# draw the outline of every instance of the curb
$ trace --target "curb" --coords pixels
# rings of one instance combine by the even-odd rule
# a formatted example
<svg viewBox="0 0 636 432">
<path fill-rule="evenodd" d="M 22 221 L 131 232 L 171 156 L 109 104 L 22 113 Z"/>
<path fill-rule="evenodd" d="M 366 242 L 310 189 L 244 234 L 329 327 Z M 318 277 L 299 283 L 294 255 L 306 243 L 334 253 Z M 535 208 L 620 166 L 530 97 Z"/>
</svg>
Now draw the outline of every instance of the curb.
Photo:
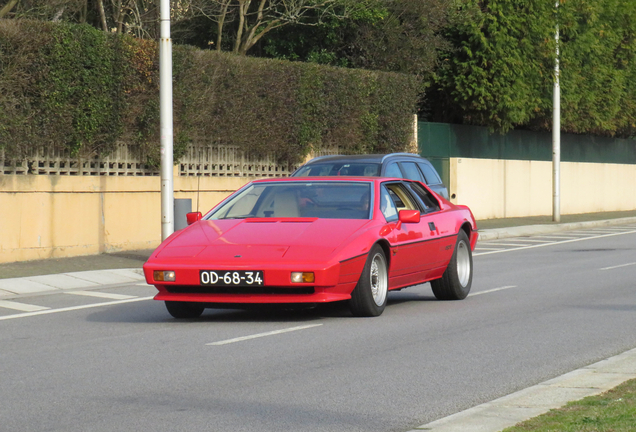
<svg viewBox="0 0 636 432">
<path fill-rule="evenodd" d="M 616 225 L 636 223 L 636 217 L 623 218 L 604 220 L 579 222 L 552 224 L 544 224 L 490 229 L 480 230 L 478 239 L 482 241 L 534 235 L 547 234 L 563 231 Z"/>
</svg>

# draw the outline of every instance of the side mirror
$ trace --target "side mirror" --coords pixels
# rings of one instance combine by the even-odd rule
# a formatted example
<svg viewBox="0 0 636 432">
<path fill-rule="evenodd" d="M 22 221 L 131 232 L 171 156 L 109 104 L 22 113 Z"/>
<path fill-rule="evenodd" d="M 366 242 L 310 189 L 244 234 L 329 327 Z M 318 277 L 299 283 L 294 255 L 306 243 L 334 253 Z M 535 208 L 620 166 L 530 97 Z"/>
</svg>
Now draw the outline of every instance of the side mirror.
<svg viewBox="0 0 636 432">
<path fill-rule="evenodd" d="M 187 224 L 190 225 L 202 219 L 202 213 L 200 212 L 190 212 L 192 213 L 187 213 L 186 216 Z"/>
<path fill-rule="evenodd" d="M 402 210 L 400 211 L 399 212 L 399 222 L 406 223 L 419 223 L 421 215 L 419 210 Z"/>
</svg>

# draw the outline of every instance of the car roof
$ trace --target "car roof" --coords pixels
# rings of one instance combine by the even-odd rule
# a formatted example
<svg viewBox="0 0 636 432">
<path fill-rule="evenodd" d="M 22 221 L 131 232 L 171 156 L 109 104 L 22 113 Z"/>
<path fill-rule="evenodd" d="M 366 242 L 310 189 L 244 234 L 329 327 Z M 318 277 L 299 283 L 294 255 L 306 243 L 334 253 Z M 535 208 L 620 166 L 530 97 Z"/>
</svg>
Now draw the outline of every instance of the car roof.
<svg viewBox="0 0 636 432">
<path fill-rule="evenodd" d="M 352 182 L 369 182 L 367 183 L 381 182 L 389 180 L 404 181 L 411 181 L 407 179 L 388 177 L 378 177 L 340 176 L 309 176 L 307 177 L 288 177 L 268 178 L 258 179 L 251 182 L 254 183 L 283 182 L 300 182 L 304 183 L 311 182 L 343 182 L 347 183 Z"/>
<path fill-rule="evenodd" d="M 304 164 L 307 165 L 316 163 L 333 162 L 345 162 L 349 161 L 353 162 L 382 163 L 386 162 L 389 159 L 397 158 L 412 159 L 422 161 L 427 160 L 418 155 L 410 153 L 393 153 L 389 154 L 377 154 L 355 155 L 333 155 L 321 156 L 314 158 Z"/>
</svg>

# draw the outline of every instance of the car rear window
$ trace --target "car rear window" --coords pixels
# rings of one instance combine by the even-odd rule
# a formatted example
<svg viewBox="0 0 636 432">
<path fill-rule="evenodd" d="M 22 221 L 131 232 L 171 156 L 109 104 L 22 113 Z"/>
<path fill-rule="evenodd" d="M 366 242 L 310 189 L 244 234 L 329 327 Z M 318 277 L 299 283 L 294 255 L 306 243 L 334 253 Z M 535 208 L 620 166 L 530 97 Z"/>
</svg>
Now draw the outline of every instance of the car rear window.
<svg viewBox="0 0 636 432">
<path fill-rule="evenodd" d="M 380 172 L 380 164 L 376 163 L 361 163 L 340 162 L 336 163 L 323 163 L 306 165 L 302 167 L 291 176 L 293 177 L 322 176 L 379 176 Z"/>
<path fill-rule="evenodd" d="M 421 169 L 426 179 L 426 184 L 430 184 L 434 185 L 437 184 L 441 184 L 442 182 L 437 173 L 431 166 L 425 163 L 418 163 L 418 165 Z"/>
<path fill-rule="evenodd" d="M 401 171 L 397 163 L 393 163 L 389 164 L 386 169 L 384 176 L 387 177 L 404 178 L 404 176 Z"/>
<path fill-rule="evenodd" d="M 424 180 L 419 170 L 414 162 L 402 162 L 401 165 L 407 179 L 419 181 L 423 182 Z"/>
</svg>

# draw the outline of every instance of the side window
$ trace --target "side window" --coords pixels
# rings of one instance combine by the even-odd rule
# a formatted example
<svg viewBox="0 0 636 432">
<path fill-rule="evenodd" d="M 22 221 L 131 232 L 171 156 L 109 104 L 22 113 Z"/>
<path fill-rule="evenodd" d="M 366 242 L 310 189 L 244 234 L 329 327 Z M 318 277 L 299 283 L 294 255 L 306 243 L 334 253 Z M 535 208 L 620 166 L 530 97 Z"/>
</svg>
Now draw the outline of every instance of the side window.
<svg viewBox="0 0 636 432">
<path fill-rule="evenodd" d="M 421 181 L 423 182 L 424 180 L 419 170 L 414 162 L 402 162 L 400 167 L 404 170 L 405 178 L 412 180 Z"/>
<path fill-rule="evenodd" d="M 418 163 L 418 165 L 422 171 L 426 180 L 426 185 L 433 184 L 441 184 L 442 182 L 437 173 L 431 166 L 425 163 Z"/>
<path fill-rule="evenodd" d="M 390 194 L 388 189 L 384 186 L 382 186 L 380 200 L 381 198 L 380 208 L 387 222 L 390 222 L 398 220 L 398 215 L 396 207 L 393 199 Z"/>
<path fill-rule="evenodd" d="M 440 210 L 439 204 L 435 198 L 423 187 L 419 184 L 412 182 L 408 182 L 411 189 L 421 200 L 425 207 L 425 213 L 428 213 Z"/>
<path fill-rule="evenodd" d="M 406 210 L 417 210 L 422 211 L 419 204 L 403 184 L 399 183 L 389 183 L 385 185 L 385 186 L 388 191 L 389 195 L 393 202 L 397 211 Z"/>
<path fill-rule="evenodd" d="M 387 177 L 404 178 L 404 176 L 401 171 L 397 163 L 393 162 L 387 166 L 384 176 Z"/>
</svg>

